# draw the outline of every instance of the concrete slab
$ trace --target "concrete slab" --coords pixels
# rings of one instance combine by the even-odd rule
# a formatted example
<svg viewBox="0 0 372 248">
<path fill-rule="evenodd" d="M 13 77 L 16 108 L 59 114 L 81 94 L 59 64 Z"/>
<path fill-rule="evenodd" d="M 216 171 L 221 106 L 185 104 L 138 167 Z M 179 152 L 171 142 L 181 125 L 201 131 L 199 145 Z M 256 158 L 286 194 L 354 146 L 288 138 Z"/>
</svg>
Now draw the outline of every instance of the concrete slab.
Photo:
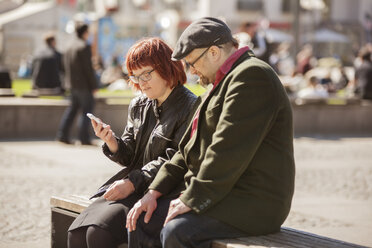
<svg viewBox="0 0 372 248">
<path fill-rule="evenodd" d="M 50 242 L 50 208 L 49 201 L 51 195 L 90 194 L 108 178 L 121 168 L 103 156 L 100 147 L 63 145 L 52 141 L 14 141 L 10 142 L 0 141 L 0 221 L 0 247 L 46 247 Z M 371 222 L 372 210 L 372 188 L 370 184 L 372 180 L 372 154 L 369 150 L 372 146 L 372 138 L 352 138 L 334 137 L 333 139 L 311 138 L 295 138 L 295 152 L 297 168 L 296 183 L 296 190 L 292 210 L 285 224 L 290 227 L 350 242 L 372 247 L 372 226 Z"/>
</svg>

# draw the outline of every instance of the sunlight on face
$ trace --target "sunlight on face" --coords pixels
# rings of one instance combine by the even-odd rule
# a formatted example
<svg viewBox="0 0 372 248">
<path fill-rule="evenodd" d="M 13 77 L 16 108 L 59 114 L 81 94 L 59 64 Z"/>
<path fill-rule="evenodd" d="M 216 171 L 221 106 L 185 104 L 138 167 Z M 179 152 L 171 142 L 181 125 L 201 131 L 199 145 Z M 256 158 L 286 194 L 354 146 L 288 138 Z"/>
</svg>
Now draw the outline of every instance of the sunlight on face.
<svg viewBox="0 0 372 248">
<path fill-rule="evenodd" d="M 139 85 L 141 90 L 148 98 L 152 99 L 156 99 L 159 103 L 160 104 L 168 97 L 171 91 L 171 87 L 167 86 L 167 81 L 160 77 L 160 76 L 156 70 L 155 70 L 150 73 L 150 76 L 148 81 L 139 80 Z M 137 77 L 138 77 L 145 74 L 149 72 L 154 69 L 150 66 L 146 66 L 139 69 L 133 70 L 133 75 Z"/>
<path fill-rule="evenodd" d="M 194 66 L 190 66 L 190 73 L 198 76 L 199 78 L 199 84 L 204 87 L 211 83 L 212 83 L 210 77 L 208 77 L 208 70 L 206 61 L 207 63 L 207 58 L 205 58 L 207 54 L 205 52 L 204 56 L 200 57 L 201 56 L 199 55 L 203 54 L 203 49 L 194 49 L 190 54 L 185 57 L 185 60 L 188 64 L 190 61 L 194 61 L 197 59 L 196 63 L 192 63 L 193 65 Z M 201 58 L 199 59 L 197 58 L 199 57 Z"/>
</svg>

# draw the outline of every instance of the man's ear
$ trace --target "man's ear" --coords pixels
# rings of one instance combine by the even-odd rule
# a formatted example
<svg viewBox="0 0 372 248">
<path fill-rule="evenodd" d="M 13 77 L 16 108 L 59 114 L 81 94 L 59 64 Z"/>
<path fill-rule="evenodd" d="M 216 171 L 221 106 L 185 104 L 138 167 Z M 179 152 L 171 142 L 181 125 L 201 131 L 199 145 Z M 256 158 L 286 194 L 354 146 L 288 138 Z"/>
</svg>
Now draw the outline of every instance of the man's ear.
<svg viewBox="0 0 372 248">
<path fill-rule="evenodd" d="M 221 55 L 222 51 L 221 48 L 220 48 L 217 46 L 214 45 L 210 47 L 209 51 L 212 56 L 210 57 L 214 60 L 212 61 L 218 61 L 220 58 L 222 54 Z"/>
</svg>

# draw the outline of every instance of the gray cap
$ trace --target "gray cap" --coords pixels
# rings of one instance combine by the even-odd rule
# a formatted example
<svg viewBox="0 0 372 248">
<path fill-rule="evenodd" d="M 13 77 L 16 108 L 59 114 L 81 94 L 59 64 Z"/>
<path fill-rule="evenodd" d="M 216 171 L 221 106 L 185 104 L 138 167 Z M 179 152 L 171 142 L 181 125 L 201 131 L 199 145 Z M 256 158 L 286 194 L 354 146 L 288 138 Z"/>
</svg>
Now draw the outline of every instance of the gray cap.
<svg viewBox="0 0 372 248">
<path fill-rule="evenodd" d="M 218 19 L 211 17 L 206 17 L 197 20 L 191 23 L 184 31 L 180 37 L 178 41 L 172 54 L 172 60 L 181 60 L 186 56 L 193 50 L 197 48 L 209 47 L 210 46 L 223 44 L 233 40 L 232 36 L 231 31 L 227 25 L 222 21 Z"/>
</svg>

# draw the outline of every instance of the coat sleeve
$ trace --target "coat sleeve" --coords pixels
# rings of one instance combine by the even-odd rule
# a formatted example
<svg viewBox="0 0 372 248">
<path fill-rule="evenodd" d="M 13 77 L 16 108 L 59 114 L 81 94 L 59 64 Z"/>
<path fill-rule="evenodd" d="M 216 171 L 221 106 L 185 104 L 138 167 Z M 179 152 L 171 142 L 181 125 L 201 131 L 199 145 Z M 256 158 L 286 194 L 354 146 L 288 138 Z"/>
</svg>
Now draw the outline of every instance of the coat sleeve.
<svg viewBox="0 0 372 248">
<path fill-rule="evenodd" d="M 198 173 L 190 179 L 186 189 L 180 198 L 184 203 L 198 213 L 204 212 L 217 203 L 230 193 L 235 184 L 248 167 L 273 122 L 275 116 L 278 103 L 272 76 L 268 76 L 263 69 L 256 67 L 250 68 L 232 78 L 228 86 L 223 101 L 221 113 L 215 131 L 212 136 L 212 142 L 207 148 L 203 161 L 201 163 Z M 202 139 L 203 134 L 200 134 Z"/>
<path fill-rule="evenodd" d="M 180 151 L 177 151 L 170 161 L 167 161 L 160 169 L 153 181 L 148 188 L 154 190 L 158 191 L 165 195 L 169 193 L 179 185 L 183 180 L 184 176 L 188 170 L 184 160 L 184 158 Z"/>
<path fill-rule="evenodd" d="M 129 178 L 133 184 L 136 192 L 141 193 L 145 192 L 148 187 L 151 183 L 157 174 L 159 170 L 165 162 L 171 160 L 177 151 L 177 147 L 186 129 L 188 123 L 186 117 L 184 117 L 180 124 L 177 125 L 174 131 L 174 137 L 172 141 L 172 146 L 165 148 L 165 153 L 161 156 L 160 156 L 155 160 L 153 160 L 146 164 L 140 169 L 131 171 L 129 174 Z"/>
</svg>

